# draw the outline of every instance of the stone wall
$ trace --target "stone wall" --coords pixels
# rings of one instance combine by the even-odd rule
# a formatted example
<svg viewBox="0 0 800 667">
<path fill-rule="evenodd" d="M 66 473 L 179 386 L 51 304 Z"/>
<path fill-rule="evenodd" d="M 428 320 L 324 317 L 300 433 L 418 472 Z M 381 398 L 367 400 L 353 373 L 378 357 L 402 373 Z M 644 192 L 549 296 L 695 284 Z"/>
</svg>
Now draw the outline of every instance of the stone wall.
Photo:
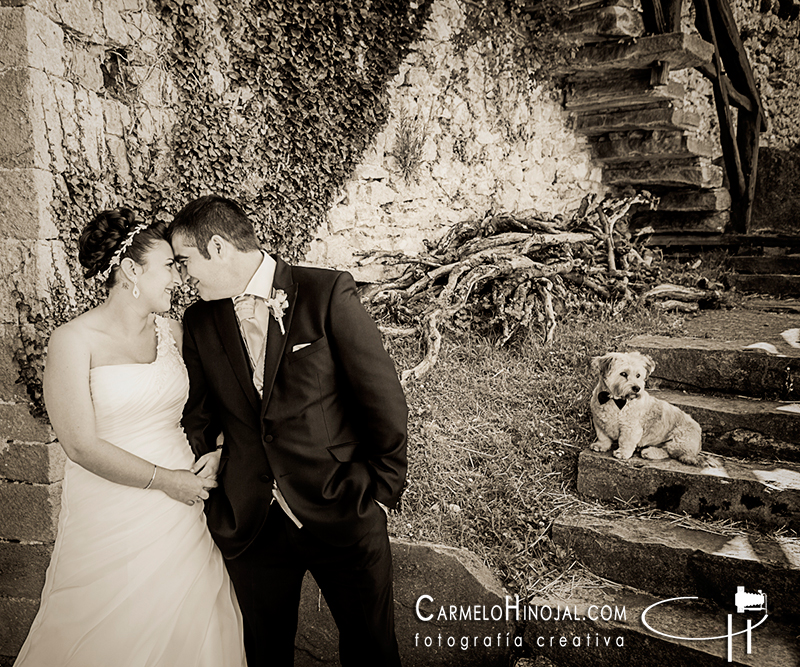
<svg viewBox="0 0 800 667">
<path fill-rule="evenodd" d="M 497 72 L 493 59 L 478 45 L 458 54 L 450 38 L 464 25 L 463 4 L 453 0 L 437 1 L 423 39 L 414 47 L 391 85 L 391 120 L 378 137 L 328 216 L 327 227 L 319 230 L 306 259 L 311 263 L 349 269 L 360 280 L 373 280 L 385 274 L 386 268 L 376 264 L 358 265 L 358 252 L 378 248 L 392 252 L 415 253 L 424 250 L 424 239 L 435 240 L 450 225 L 467 219 L 482 218 L 489 210 L 517 212 L 532 208 L 551 214 L 572 212 L 588 192 L 603 192 L 600 169 L 592 163 L 586 142 L 572 131 L 559 97 L 530 82 L 515 80 L 506 71 Z"/>
<path fill-rule="evenodd" d="M 12 663 L 35 613 L 56 531 L 64 456 L 47 421 L 32 417 L 25 385 L 17 383 L 20 366 L 14 355 L 22 355 L 24 365 L 41 363 L 43 350 L 33 347 L 36 314 L 57 279 L 70 283 L 70 273 L 54 217 L 53 200 L 71 196 L 61 175 L 74 163 L 80 161 L 99 182 L 106 176 L 129 181 L 140 176 L 143 157 L 137 146 L 156 143 L 168 134 L 171 123 L 168 82 L 157 60 L 163 53 L 163 34 L 140 0 L 92 2 L 77 0 L 20 4 L 12 0 L 0 4 L 0 178 L 0 432 L 0 666 Z M 130 91 L 108 90 L 109 70 L 119 57 L 131 64 Z"/>
</svg>

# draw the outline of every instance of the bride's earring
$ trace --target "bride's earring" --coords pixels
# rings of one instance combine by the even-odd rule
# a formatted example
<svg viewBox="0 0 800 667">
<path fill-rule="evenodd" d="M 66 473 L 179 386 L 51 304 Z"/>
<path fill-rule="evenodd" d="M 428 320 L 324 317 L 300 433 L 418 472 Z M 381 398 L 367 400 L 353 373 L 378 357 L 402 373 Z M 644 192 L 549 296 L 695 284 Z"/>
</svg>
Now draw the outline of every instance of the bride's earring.
<svg viewBox="0 0 800 667">
<path fill-rule="evenodd" d="M 133 280 L 133 287 L 132 294 L 134 298 L 138 299 L 140 295 L 140 291 L 138 287 L 138 284 L 135 278 Z"/>
</svg>

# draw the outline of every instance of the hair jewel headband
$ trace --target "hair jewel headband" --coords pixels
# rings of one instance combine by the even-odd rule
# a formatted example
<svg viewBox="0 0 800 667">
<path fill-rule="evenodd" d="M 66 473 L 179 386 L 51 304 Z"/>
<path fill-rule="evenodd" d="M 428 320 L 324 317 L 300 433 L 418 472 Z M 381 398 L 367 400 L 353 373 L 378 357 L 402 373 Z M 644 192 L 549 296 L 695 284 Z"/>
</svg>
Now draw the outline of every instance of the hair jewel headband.
<svg viewBox="0 0 800 667">
<path fill-rule="evenodd" d="M 137 233 L 145 229 L 150 225 L 146 222 L 142 222 L 135 227 L 124 239 L 112 257 L 107 268 L 103 271 L 97 274 L 96 278 L 103 283 L 108 279 L 113 269 L 121 263 L 122 256 L 131 245 Z"/>
</svg>

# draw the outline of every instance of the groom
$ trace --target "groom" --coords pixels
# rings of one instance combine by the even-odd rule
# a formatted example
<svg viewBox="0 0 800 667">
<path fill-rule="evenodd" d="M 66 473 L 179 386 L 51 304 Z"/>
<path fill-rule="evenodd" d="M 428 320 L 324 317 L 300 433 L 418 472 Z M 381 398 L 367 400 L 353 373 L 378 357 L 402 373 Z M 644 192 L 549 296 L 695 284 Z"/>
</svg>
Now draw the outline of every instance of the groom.
<svg viewBox="0 0 800 667">
<path fill-rule="evenodd" d="M 193 451 L 208 466 L 203 474 L 213 474 L 217 465 L 219 487 L 205 503 L 209 528 L 224 556 L 245 621 L 245 643 L 249 667 L 292 665 L 302 579 L 307 570 L 314 576 L 338 625 L 340 658 L 343 666 L 396 666 L 400 664 L 394 625 L 391 555 L 384 508 L 397 505 L 406 477 L 407 405 L 393 364 L 382 344 L 379 331 L 358 300 L 354 281 L 348 273 L 290 265 L 262 251 L 249 221 L 236 202 L 217 196 L 204 196 L 185 205 L 170 225 L 170 241 L 187 280 L 196 286 L 201 299 L 185 312 L 183 352 L 191 383 L 183 420 Z M 220 449 L 216 449 L 219 434 L 225 435 Z"/>
</svg>

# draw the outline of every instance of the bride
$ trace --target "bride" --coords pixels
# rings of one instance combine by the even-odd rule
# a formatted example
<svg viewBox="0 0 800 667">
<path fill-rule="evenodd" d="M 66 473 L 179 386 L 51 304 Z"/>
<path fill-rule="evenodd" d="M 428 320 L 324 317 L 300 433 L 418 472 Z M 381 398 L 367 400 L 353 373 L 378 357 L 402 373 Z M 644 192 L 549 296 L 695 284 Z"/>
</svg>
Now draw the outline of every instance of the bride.
<svg viewBox="0 0 800 667">
<path fill-rule="evenodd" d="M 202 502 L 217 482 L 204 474 L 205 457 L 196 463 L 179 422 L 188 392 L 188 377 L 180 355 L 181 324 L 154 314 L 170 308 L 171 292 L 181 281 L 163 225 L 137 224 L 130 209 L 101 212 L 81 234 L 79 258 L 87 278 L 96 277 L 110 289 L 104 303 L 55 330 L 50 340 L 44 380 L 44 397 L 50 419 L 67 457 L 57 537 L 38 612 L 14 667 L 242 667 L 245 663 L 240 612 L 222 558 L 207 530 Z"/>
</svg>

